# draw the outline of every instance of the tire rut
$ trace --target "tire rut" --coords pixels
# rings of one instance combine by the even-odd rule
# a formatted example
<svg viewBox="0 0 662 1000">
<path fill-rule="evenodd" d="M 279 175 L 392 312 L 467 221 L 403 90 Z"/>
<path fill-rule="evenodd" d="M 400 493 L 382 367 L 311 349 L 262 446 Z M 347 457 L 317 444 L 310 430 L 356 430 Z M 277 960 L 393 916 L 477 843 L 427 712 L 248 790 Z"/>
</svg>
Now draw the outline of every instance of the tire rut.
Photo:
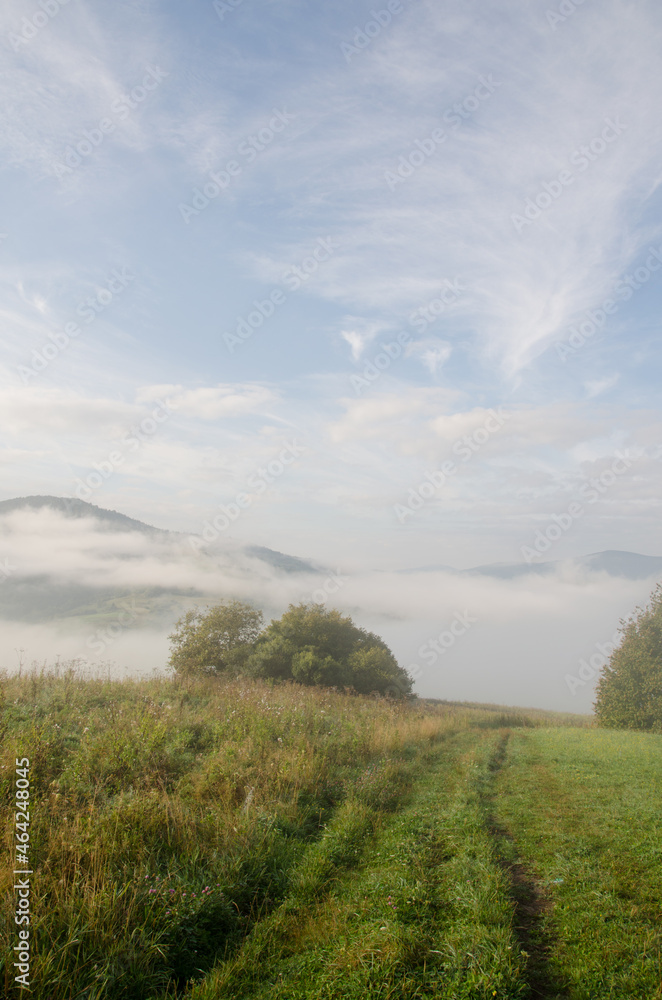
<svg viewBox="0 0 662 1000">
<path fill-rule="evenodd" d="M 555 948 L 555 940 L 545 928 L 544 918 L 552 909 L 553 904 L 531 871 L 519 858 L 516 841 L 512 833 L 495 818 L 496 778 L 503 766 L 511 733 L 507 731 L 501 738 L 489 765 L 490 778 L 487 790 L 483 797 L 486 816 L 486 826 L 495 843 L 497 864 L 507 876 L 511 887 L 510 896 L 514 912 L 513 928 L 521 949 L 526 958 L 526 975 L 531 997 L 537 1000 L 568 1000 L 571 995 L 550 968 L 550 958 Z"/>
</svg>

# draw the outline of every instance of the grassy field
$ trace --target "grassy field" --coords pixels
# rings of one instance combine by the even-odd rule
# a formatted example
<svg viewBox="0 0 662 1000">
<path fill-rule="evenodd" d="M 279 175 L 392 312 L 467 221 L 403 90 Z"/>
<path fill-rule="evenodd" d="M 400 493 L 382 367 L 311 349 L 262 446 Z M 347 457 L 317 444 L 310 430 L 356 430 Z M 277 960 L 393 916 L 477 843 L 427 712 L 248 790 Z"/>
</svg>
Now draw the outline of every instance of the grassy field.
<svg viewBox="0 0 662 1000">
<path fill-rule="evenodd" d="M 275 687 L 254 682 L 84 680 L 71 670 L 2 679 L 0 782 L 6 857 L 14 861 L 15 758 L 30 757 L 31 994 L 41 1000 L 211 1000 L 215 998 L 306 1000 L 378 998 L 662 998 L 660 955 L 662 906 L 662 736 L 597 730 L 585 718 L 488 706 L 417 702 L 401 704 L 288 685 Z M 2 874 L 3 915 L 0 983 L 11 1000 L 23 994 L 13 980 L 18 929 L 12 920 L 16 901 L 11 863 Z"/>
</svg>

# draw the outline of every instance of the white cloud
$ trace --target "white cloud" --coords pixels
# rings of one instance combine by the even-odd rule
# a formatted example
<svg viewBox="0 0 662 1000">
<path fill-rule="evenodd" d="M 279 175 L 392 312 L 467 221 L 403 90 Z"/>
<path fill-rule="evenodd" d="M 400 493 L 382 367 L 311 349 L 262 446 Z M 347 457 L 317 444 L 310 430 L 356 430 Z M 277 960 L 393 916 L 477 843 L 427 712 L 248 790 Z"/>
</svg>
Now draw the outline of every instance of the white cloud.
<svg viewBox="0 0 662 1000">
<path fill-rule="evenodd" d="M 389 328 L 387 323 L 369 322 L 360 317 L 348 316 L 343 321 L 345 325 L 340 331 L 341 338 L 347 342 L 351 349 L 351 356 L 353 361 L 360 360 L 366 349 L 380 334 L 385 334 Z"/>
<path fill-rule="evenodd" d="M 147 402 L 164 395 L 172 407 L 183 415 L 206 420 L 213 420 L 251 414 L 263 414 L 278 401 L 279 394 L 272 389 L 262 385 L 250 384 L 220 384 L 215 386 L 186 389 L 180 385 L 158 385 L 141 388 L 136 395 L 137 402 Z"/>
<path fill-rule="evenodd" d="M 437 373 L 450 358 L 453 350 L 452 346 L 449 342 L 436 337 L 429 337 L 424 339 L 414 341 L 407 346 L 406 354 L 410 356 L 418 356 L 433 376 Z"/>
<path fill-rule="evenodd" d="M 77 435 L 118 435 L 125 425 L 143 413 L 136 406 L 117 400 L 84 397 L 72 391 L 36 386 L 6 388 L 0 397 L 0 420 L 6 433 L 69 433 Z"/>
<path fill-rule="evenodd" d="M 592 380 L 588 380 L 585 384 L 586 394 L 588 399 L 592 399 L 606 392 L 618 384 L 620 377 L 618 372 L 608 377 L 602 379 Z"/>
<path fill-rule="evenodd" d="M 359 360 L 363 352 L 365 346 L 366 340 L 365 336 L 355 330 L 341 330 L 341 337 L 350 345 L 352 358 L 355 361 Z"/>
</svg>

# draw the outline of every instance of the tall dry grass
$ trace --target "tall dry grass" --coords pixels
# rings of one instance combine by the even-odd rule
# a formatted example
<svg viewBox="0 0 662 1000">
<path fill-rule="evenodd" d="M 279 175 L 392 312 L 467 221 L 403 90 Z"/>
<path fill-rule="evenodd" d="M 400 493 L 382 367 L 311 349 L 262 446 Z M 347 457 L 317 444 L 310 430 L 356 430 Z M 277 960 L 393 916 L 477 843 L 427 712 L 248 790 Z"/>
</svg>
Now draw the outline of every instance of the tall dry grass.
<svg viewBox="0 0 662 1000">
<path fill-rule="evenodd" d="M 140 998 L 159 995 L 197 975 L 240 944 L 248 929 L 286 895 L 292 869 L 334 814 L 348 799 L 376 810 L 394 809 L 405 795 L 428 748 L 454 730 L 490 722 L 490 712 L 479 709 L 359 697 L 335 691 L 241 680 L 155 678 L 136 681 L 84 676 L 74 663 L 54 669 L 36 668 L 23 675 L 1 678 L 0 795 L 5 856 L 13 859 L 13 782 L 15 757 L 31 758 L 30 819 L 34 958 L 31 977 L 46 998 Z M 15 942 L 13 876 L 7 867 L 0 882 L 4 906 L 2 972 L 7 997 L 14 995 L 11 949 Z"/>
</svg>

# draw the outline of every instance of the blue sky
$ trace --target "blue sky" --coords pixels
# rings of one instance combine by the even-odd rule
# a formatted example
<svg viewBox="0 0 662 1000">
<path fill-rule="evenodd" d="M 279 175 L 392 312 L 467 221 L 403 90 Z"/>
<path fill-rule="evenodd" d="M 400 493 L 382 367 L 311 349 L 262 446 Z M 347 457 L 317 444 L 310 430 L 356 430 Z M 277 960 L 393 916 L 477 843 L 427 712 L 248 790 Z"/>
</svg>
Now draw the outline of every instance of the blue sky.
<svg viewBox="0 0 662 1000">
<path fill-rule="evenodd" d="M 7 73 L 2 78 L 0 261 L 3 497 L 40 493 L 79 496 L 161 526 L 196 532 L 241 495 L 250 498 L 223 537 L 318 559 L 386 569 L 441 563 L 462 567 L 498 560 L 520 561 L 538 532 L 562 522 L 588 482 L 602 475 L 604 488 L 544 552 L 549 559 L 614 547 L 659 554 L 662 430 L 659 410 L 660 308 L 662 249 L 660 62 L 662 11 L 654 2 L 419 2 L 310 4 L 296 0 L 242 0 L 238 4 L 5 0 L 0 31 Z M 258 493 L 250 483 L 289 446 L 299 454 Z"/>
</svg>

